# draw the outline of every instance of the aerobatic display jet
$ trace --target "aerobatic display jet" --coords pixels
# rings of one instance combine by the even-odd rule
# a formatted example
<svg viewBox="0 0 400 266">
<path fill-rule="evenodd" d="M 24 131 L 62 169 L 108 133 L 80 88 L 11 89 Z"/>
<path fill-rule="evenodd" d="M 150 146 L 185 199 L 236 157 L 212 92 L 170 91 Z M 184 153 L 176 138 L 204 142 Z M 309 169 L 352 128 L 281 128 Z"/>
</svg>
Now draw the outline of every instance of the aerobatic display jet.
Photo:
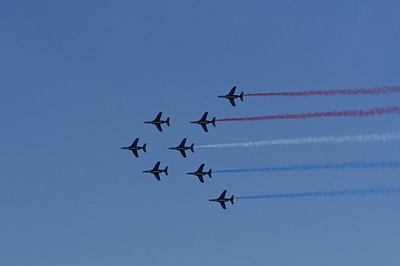
<svg viewBox="0 0 400 266">
<path fill-rule="evenodd" d="M 180 151 L 180 152 L 185 159 L 186 157 L 186 150 L 191 150 L 192 154 L 194 151 L 194 143 L 190 144 L 192 145 L 188 147 L 185 146 L 187 138 L 184 138 L 181 142 L 179 146 L 175 147 L 170 147 L 169 149 L 173 150 L 177 150 Z"/>
<path fill-rule="evenodd" d="M 168 175 L 168 166 L 166 166 L 164 170 L 160 169 L 159 170 L 160 162 L 159 160 L 154 167 L 153 169 L 149 170 L 142 171 L 145 173 L 150 173 L 154 175 L 157 179 L 159 181 L 161 181 L 160 176 L 159 174 L 163 172 L 166 174 L 164 175 Z"/>
<path fill-rule="evenodd" d="M 131 150 L 133 153 L 135 157 L 139 157 L 138 153 L 139 152 L 137 151 L 142 149 L 145 153 L 146 151 L 146 143 L 144 143 L 142 147 L 137 146 L 139 139 L 140 138 L 136 138 L 132 144 L 131 146 L 127 147 L 121 147 L 121 149 Z"/>
<path fill-rule="evenodd" d="M 224 190 L 218 198 L 214 199 L 209 199 L 209 201 L 218 202 L 219 202 L 222 208 L 225 209 L 226 209 L 226 205 L 225 203 L 230 200 L 231 204 L 234 204 L 234 195 L 233 195 L 229 198 L 225 198 L 225 197 L 227 190 Z"/>
<path fill-rule="evenodd" d="M 238 95 L 236 95 L 234 94 L 236 89 L 236 86 L 234 86 L 227 95 L 217 96 L 220 98 L 225 98 L 229 100 L 232 106 L 236 106 L 235 103 L 235 99 L 238 98 L 242 101 L 243 101 L 244 92 L 242 92 Z"/>
<path fill-rule="evenodd" d="M 214 127 L 216 126 L 215 121 L 216 123 L 216 119 L 215 117 L 211 120 L 207 120 L 207 118 L 208 112 L 205 112 L 201 119 L 197 121 L 191 121 L 190 123 L 198 124 L 202 126 L 203 130 L 206 132 L 208 132 L 207 125 L 211 123 Z"/>
<path fill-rule="evenodd" d="M 170 127 L 170 117 L 169 117 L 165 120 L 161 120 L 162 112 L 159 112 L 157 116 L 154 120 L 150 121 L 147 121 L 143 123 L 150 124 L 154 124 L 161 133 L 162 131 L 162 129 L 161 124 L 166 123 L 168 127 L 169 125 Z"/>
<path fill-rule="evenodd" d="M 211 178 L 212 178 L 211 173 L 212 175 L 212 169 L 211 169 L 207 172 L 205 172 L 203 171 L 204 167 L 205 164 L 201 164 L 201 165 L 196 172 L 191 172 L 186 174 L 190 175 L 194 175 L 198 177 L 201 183 L 205 183 L 204 182 L 203 176 L 205 175 L 207 175 Z"/>
</svg>

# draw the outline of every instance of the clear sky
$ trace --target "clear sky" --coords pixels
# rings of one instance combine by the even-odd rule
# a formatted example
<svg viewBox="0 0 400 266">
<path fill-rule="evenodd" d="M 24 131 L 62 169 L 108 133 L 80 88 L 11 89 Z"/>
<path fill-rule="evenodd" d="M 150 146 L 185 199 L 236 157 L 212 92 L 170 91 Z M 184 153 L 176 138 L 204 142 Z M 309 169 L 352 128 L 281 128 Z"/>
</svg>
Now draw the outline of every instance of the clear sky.
<svg viewBox="0 0 400 266">
<path fill-rule="evenodd" d="M 184 173 L 196 170 L 201 163 L 214 170 L 352 161 L 398 161 L 399 142 L 354 143 L 219 149 L 197 149 L 185 159 L 167 148 L 178 144 L 185 137 L 196 145 L 305 137 L 367 134 L 399 131 L 400 115 L 249 122 L 220 122 L 207 133 L 187 122 L 199 119 L 205 111 L 218 118 L 370 108 L 400 104 L 400 94 L 368 96 L 248 97 L 234 107 L 216 95 L 226 94 L 235 84 L 239 92 L 298 91 L 314 89 L 348 89 L 400 84 L 400 5 L 398 1 L 190 1 L 0 1 L 0 231 L 0 265 L 400 265 L 400 228 L 399 195 L 281 199 L 239 200 L 225 210 L 208 199 L 217 197 L 226 188 L 229 195 L 243 196 L 385 186 L 400 186 L 399 169 L 359 169 L 215 174 L 203 184 Z M 148 145 L 148 152 L 137 158 L 119 147 L 130 145 L 137 136 Z M 165 127 L 162 133 L 143 122 L 154 118 L 159 111 L 171 117 L 171 127 Z M 158 160 L 169 167 L 169 176 L 161 175 L 161 182 L 142 171 L 153 167 Z"/>
</svg>

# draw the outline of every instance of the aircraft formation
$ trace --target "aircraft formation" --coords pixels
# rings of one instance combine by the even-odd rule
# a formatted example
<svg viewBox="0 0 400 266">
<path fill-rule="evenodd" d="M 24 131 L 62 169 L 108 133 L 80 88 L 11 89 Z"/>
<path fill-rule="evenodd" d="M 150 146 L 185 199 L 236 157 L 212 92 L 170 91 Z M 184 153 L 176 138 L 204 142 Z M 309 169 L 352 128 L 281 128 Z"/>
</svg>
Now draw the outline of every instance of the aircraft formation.
<svg viewBox="0 0 400 266">
<path fill-rule="evenodd" d="M 143 170 L 143 173 L 148 173 L 153 174 L 155 178 L 159 181 L 161 181 L 161 174 L 168 176 L 168 166 L 163 167 L 164 169 L 160 168 L 161 162 L 162 161 L 158 161 L 152 169 L 147 170 Z M 202 163 L 196 171 L 185 173 L 188 175 L 192 175 L 197 177 L 201 183 L 204 183 L 204 176 L 209 176 L 207 177 L 212 178 L 212 169 L 204 170 L 206 164 Z M 187 152 L 190 151 L 194 154 L 194 142 L 190 145 L 186 146 L 187 138 L 184 138 L 178 146 L 168 148 L 171 150 L 175 150 L 179 151 L 183 158 L 187 158 Z M 200 125 L 204 131 L 204 132 L 208 132 L 208 128 L 207 125 L 211 124 L 214 128 L 216 125 L 216 119 L 214 116 L 211 120 L 207 120 L 208 112 L 205 112 L 199 120 L 195 121 L 190 121 L 190 123 Z M 154 120 L 143 122 L 146 124 L 154 124 L 159 132 L 163 132 L 162 124 L 165 124 L 170 127 L 170 117 L 167 117 L 164 121 L 162 118 L 163 113 L 159 112 Z M 139 151 L 142 150 L 145 154 L 147 145 L 145 142 L 142 146 L 138 146 L 139 138 L 136 138 L 130 146 L 122 147 L 120 149 L 126 150 L 130 150 L 135 157 L 139 157 Z M 238 97 L 242 102 L 244 94 L 243 92 L 238 95 L 235 95 L 236 86 L 234 86 L 227 95 L 219 96 L 217 97 L 228 99 L 232 106 L 236 106 L 235 101 Z M 230 198 L 225 198 L 227 191 L 228 190 L 224 190 L 219 197 L 214 199 L 210 199 L 209 201 L 221 203 L 220 204 L 223 209 L 226 209 L 226 202 L 231 202 L 231 204 L 234 204 L 234 198 L 233 194 Z"/>
<path fill-rule="evenodd" d="M 192 124 L 199 124 L 204 132 L 208 132 L 211 124 L 214 128 L 217 122 L 253 121 L 272 120 L 302 119 L 315 118 L 349 117 L 368 116 L 377 116 L 393 114 L 400 114 L 400 106 L 395 105 L 386 107 L 377 107 L 370 109 L 336 110 L 325 112 L 318 112 L 270 115 L 244 117 L 222 118 L 216 119 L 214 116 L 210 121 L 208 117 L 208 112 L 205 112 L 199 120 L 189 122 Z M 267 96 L 292 97 L 324 96 L 339 95 L 373 95 L 395 93 L 400 93 L 400 86 L 381 87 L 354 89 L 342 89 L 324 90 L 269 92 L 261 93 L 243 93 L 235 94 L 236 86 L 231 88 L 228 94 L 218 96 L 218 98 L 227 99 L 231 106 L 235 107 L 238 99 L 243 102 L 244 97 L 263 97 Z M 313 143 L 329 143 L 362 142 L 396 140 L 400 140 L 400 133 L 382 134 L 377 134 L 350 136 L 300 138 L 283 140 L 281 139 L 255 142 L 210 144 L 197 146 L 197 148 L 251 147 L 257 146 L 278 145 L 295 145 Z M 358 169 L 400 167 L 400 162 L 346 162 L 344 163 L 337 163 L 297 165 L 279 167 L 243 168 L 239 169 L 215 170 L 214 173 L 250 172 L 261 171 L 297 171 L 315 169 L 343 169 L 354 168 Z M 177 147 L 169 147 L 169 149 L 179 151 L 183 158 L 187 158 L 189 151 L 194 154 L 194 143 L 190 144 L 186 144 L 188 138 L 184 138 Z M 205 183 L 205 177 L 212 178 L 212 169 L 205 170 L 205 165 L 203 162 L 196 171 L 185 174 L 197 177 L 201 183 Z M 130 146 L 120 148 L 131 151 L 136 158 L 141 154 L 141 149 L 145 154 L 147 150 L 147 144 L 139 145 L 139 138 L 136 138 Z M 160 168 L 161 163 L 159 160 L 152 169 L 142 171 L 153 175 L 160 182 L 162 174 L 168 175 L 168 166 L 164 166 Z M 154 120 L 150 121 L 146 121 L 143 123 L 155 125 L 159 132 L 163 132 L 163 123 L 170 127 L 170 117 L 162 120 L 162 112 L 159 112 Z M 212 202 L 218 202 L 224 210 L 227 202 L 234 204 L 234 196 L 226 197 L 227 190 L 224 190 L 218 198 L 208 199 Z M 237 196 L 236 200 L 255 198 L 271 198 L 282 197 L 278 195 L 290 195 L 292 194 L 279 194 L 277 195 L 245 196 Z M 348 195 L 342 191 L 337 192 L 330 192 L 302 193 L 293 195 Z M 400 189 L 378 190 L 375 193 L 392 193 L 400 191 Z M 365 194 L 364 190 L 354 190 L 359 194 Z"/>
</svg>

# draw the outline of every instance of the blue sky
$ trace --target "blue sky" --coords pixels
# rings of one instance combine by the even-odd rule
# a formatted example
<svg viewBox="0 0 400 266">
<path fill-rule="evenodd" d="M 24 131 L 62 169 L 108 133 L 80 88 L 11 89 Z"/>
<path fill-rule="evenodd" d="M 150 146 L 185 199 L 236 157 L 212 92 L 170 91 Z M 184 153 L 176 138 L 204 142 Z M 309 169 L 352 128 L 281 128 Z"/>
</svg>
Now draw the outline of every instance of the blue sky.
<svg viewBox="0 0 400 266">
<path fill-rule="evenodd" d="M 186 159 L 166 148 L 177 145 L 184 137 L 198 145 L 205 144 L 347 134 L 366 134 L 399 131 L 399 115 L 372 117 L 219 123 L 207 133 L 187 122 L 199 119 L 205 110 L 217 118 L 369 108 L 399 104 L 400 95 L 314 97 L 304 98 L 246 98 L 234 108 L 226 101 L 215 96 L 227 93 L 234 84 L 245 93 L 275 91 L 298 91 L 314 89 L 359 88 L 400 84 L 400 34 L 398 1 L 273 1 L 1 1 L 0 6 L 0 103 L 1 119 L 0 142 L 0 211 L 2 265 L 381 265 L 398 265 L 400 258 L 398 251 L 400 232 L 399 195 L 238 201 L 225 211 L 207 199 L 216 197 L 225 189 L 237 196 L 399 185 L 399 169 L 329 170 L 292 172 L 216 174 L 202 185 L 195 177 L 184 175 L 204 163 L 215 170 L 329 162 L 398 160 L 399 143 L 362 143 L 223 149 L 198 149 Z M 159 111 L 171 117 L 171 126 L 162 133 L 142 122 L 154 118 Z M 119 147 L 131 144 L 135 137 L 148 144 L 148 152 L 136 158 Z M 170 175 L 161 177 L 161 182 L 141 171 L 151 168 L 159 160 L 170 168 Z"/>
</svg>

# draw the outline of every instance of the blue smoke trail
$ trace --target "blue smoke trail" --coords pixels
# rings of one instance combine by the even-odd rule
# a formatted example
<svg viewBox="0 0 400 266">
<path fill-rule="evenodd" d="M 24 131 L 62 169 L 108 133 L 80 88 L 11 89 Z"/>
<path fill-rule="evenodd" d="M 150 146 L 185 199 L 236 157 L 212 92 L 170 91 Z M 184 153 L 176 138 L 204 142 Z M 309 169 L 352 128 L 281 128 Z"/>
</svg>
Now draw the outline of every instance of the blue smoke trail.
<svg viewBox="0 0 400 266">
<path fill-rule="evenodd" d="M 294 165 L 286 166 L 272 167 L 250 168 L 233 169 L 219 170 L 213 171 L 213 173 L 229 173 L 252 172 L 274 172 L 297 171 L 319 170 L 334 169 L 375 169 L 396 168 L 400 167 L 400 162 L 392 161 L 387 162 L 353 162 L 337 163 L 315 164 Z"/>
<path fill-rule="evenodd" d="M 245 199 L 266 199 L 289 198 L 295 198 L 316 197 L 320 197 L 343 196 L 360 196 L 375 195 L 396 194 L 400 194 L 400 187 L 374 187 L 376 188 L 360 189 L 351 189 L 335 190 L 325 191 L 309 192 L 293 193 L 271 194 L 264 195 L 244 196 L 234 197 L 238 200 Z"/>
</svg>

